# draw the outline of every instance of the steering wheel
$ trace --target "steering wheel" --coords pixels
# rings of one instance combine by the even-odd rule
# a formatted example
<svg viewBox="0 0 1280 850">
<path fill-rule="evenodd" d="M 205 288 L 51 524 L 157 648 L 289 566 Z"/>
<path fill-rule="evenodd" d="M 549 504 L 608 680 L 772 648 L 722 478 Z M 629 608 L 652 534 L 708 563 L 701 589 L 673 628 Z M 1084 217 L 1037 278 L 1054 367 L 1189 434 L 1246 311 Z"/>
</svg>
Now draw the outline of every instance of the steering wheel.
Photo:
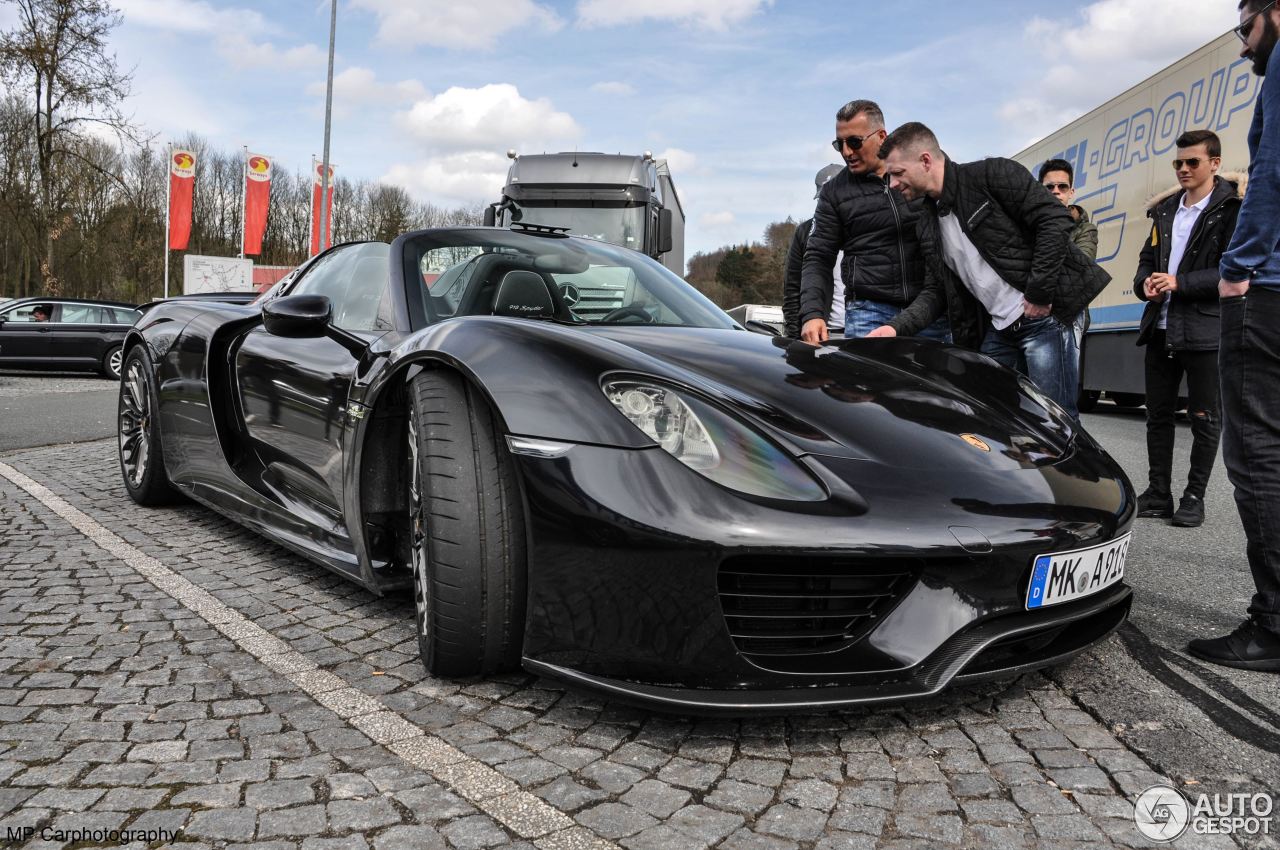
<svg viewBox="0 0 1280 850">
<path fill-rule="evenodd" d="M 653 323 L 655 320 L 645 307 L 634 303 L 613 310 L 601 317 L 599 321 L 603 323 L 613 322 L 630 316 L 634 316 L 640 318 L 646 323 Z"/>
</svg>

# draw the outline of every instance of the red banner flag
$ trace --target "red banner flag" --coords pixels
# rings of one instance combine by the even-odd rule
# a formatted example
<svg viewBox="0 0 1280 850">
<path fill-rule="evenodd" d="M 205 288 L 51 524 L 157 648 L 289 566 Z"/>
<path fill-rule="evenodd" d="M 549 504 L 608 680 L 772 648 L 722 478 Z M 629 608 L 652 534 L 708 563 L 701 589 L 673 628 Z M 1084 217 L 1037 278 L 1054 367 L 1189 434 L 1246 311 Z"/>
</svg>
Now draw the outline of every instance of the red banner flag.
<svg viewBox="0 0 1280 850">
<path fill-rule="evenodd" d="M 169 248 L 175 250 L 186 250 L 189 243 L 192 219 L 193 194 L 196 159 L 194 153 L 184 150 L 172 150 L 170 158 L 169 220 Z"/>
<path fill-rule="evenodd" d="M 334 168 L 330 164 L 328 179 L 327 203 L 322 204 L 321 199 L 323 168 L 323 163 L 316 163 L 314 169 L 314 179 L 312 203 L 312 221 L 310 254 L 314 255 L 325 249 L 332 246 L 332 209 L 334 188 L 333 175 Z M 320 244 L 321 212 L 323 207 L 325 218 L 326 243 L 322 249 Z"/>
<path fill-rule="evenodd" d="M 244 241 L 244 256 L 260 255 L 262 251 L 262 242 L 267 220 L 269 204 L 272 163 L 268 157 L 255 154 L 247 154 L 244 223 L 245 228 Z"/>
</svg>

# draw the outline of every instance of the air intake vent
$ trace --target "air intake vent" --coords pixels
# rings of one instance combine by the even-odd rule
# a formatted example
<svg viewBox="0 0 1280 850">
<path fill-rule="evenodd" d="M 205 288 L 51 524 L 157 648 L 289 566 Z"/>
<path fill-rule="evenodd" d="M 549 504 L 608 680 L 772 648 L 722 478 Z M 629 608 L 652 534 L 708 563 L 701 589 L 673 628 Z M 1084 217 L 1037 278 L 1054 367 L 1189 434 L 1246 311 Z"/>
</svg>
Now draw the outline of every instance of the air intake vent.
<svg viewBox="0 0 1280 850">
<path fill-rule="evenodd" d="M 718 575 L 719 596 L 727 627 L 738 651 L 749 657 L 774 658 L 836 653 L 853 645 L 875 626 L 877 619 L 887 614 L 915 583 L 923 563 L 916 560 L 874 559 L 783 558 L 753 557 L 731 558 L 722 563 Z"/>
</svg>

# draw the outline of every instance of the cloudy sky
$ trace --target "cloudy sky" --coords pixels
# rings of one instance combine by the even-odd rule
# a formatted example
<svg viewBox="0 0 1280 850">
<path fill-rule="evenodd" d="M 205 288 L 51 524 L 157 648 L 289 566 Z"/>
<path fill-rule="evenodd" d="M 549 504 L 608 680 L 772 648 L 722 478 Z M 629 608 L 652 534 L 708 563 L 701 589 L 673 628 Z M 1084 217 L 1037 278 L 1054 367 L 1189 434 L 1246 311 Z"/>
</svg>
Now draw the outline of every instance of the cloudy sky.
<svg viewBox="0 0 1280 850">
<path fill-rule="evenodd" d="M 811 214 L 812 174 L 836 158 L 830 147 L 836 108 L 853 97 L 879 100 L 890 125 L 917 119 L 930 124 L 957 159 L 1011 154 L 1229 29 L 1237 20 L 1235 0 L 1070 0 L 1050 4 L 1023 0 L 971 0 L 961 3 L 882 0 L 339 0 L 332 158 L 343 175 L 400 183 L 418 197 L 442 205 L 495 200 L 505 178 L 508 147 L 527 153 L 573 149 L 612 152 L 652 151 L 668 158 L 689 220 L 687 253 L 760 237 L 767 222 Z M 135 68 L 131 105 L 137 120 L 164 141 L 194 130 L 224 149 L 246 145 L 300 171 L 321 151 L 329 0 L 113 0 L 125 18 L 113 41 L 122 66 Z M 9 28 L 13 12 L 0 5 L 0 28 Z"/>
</svg>

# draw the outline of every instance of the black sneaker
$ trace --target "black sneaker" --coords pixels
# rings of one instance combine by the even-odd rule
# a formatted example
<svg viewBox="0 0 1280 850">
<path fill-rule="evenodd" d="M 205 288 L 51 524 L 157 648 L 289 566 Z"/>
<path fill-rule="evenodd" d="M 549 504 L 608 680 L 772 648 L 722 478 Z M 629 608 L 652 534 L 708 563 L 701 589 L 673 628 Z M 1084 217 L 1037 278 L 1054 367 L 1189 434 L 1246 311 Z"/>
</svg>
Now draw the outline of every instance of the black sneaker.
<svg viewBox="0 0 1280 850">
<path fill-rule="evenodd" d="M 1180 500 L 1178 508 L 1172 517 L 1171 524 L 1175 526 L 1186 527 L 1199 527 L 1204 523 L 1205 512 L 1203 499 L 1185 494 Z"/>
<path fill-rule="evenodd" d="M 1172 496 L 1168 494 L 1159 494 L 1149 488 L 1138 497 L 1137 504 L 1137 516 L 1141 518 L 1170 518 L 1174 512 Z"/>
<path fill-rule="evenodd" d="M 1268 672 L 1280 672 L 1280 636 L 1263 628 L 1249 618 L 1228 635 L 1219 638 L 1191 640 L 1186 649 L 1194 657 L 1213 663 L 1240 669 Z"/>
</svg>

